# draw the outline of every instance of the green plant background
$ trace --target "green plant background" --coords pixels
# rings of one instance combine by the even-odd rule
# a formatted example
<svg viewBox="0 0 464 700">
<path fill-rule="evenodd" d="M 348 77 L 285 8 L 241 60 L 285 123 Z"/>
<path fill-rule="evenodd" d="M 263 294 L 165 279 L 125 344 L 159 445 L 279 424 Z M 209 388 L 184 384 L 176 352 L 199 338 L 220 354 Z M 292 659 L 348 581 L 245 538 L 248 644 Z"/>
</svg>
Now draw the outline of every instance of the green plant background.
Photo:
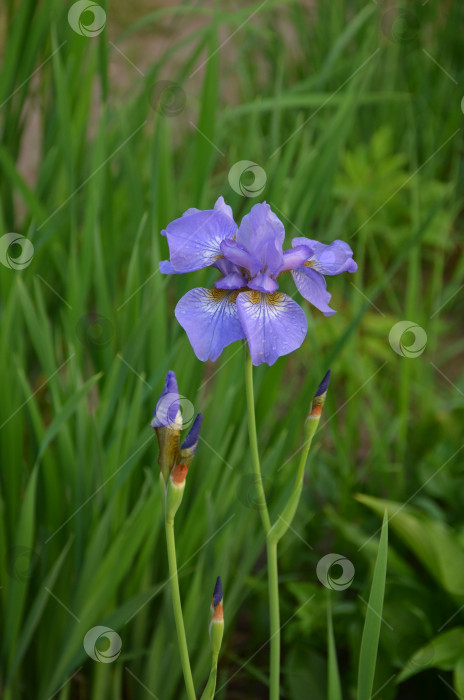
<svg viewBox="0 0 464 700">
<path fill-rule="evenodd" d="M 157 448 L 149 423 L 168 368 L 176 371 L 181 392 L 204 417 L 202 437 L 176 522 L 180 583 L 195 683 L 199 693 L 209 668 L 208 611 L 215 578 L 221 573 L 225 594 L 226 632 L 219 666 L 218 699 L 266 697 L 268 623 L 263 548 L 248 449 L 241 347 L 235 343 L 212 365 L 198 362 L 173 314 L 176 301 L 192 286 L 210 286 L 215 278 L 211 269 L 169 279 L 156 271 L 168 248 L 159 231 L 189 207 L 210 208 L 221 193 L 239 218 L 257 201 L 267 200 L 286 225 L 287 238 L 302 234 L 326 242 L 340 237 L 353 245 L 358 273 L 327 279 L 337 314 L 329 320 L 305 303 L 309 332 L 301 350 L 255 372 L 258 426 L 265 485 L 274 518 L 293 481 L 304 420 L 311 397 L 328 366 L 334 373 L 321 425 L 313 446 L 300 509 L 279 550 L 283 648 L 282 697 L 294 700 L 327 698 L 328 598 L 344 698 L 355 698 L 359 650 L 385 502 L 390 519 L 388 573 L 373 698 L 464 698 L 463 382 L 462 378 L 464 257 L 462 251 L 463 6 L 452 1 L 399 4 L 349 1 L 152 4 L 104 4 L 108 22 L 98 37 L 79 36 L 67 23 L 69 4 L 51 0 L 6 0 L 1 11 L 2 67 L 0 78 L 0 234 L 20 232 L 34 244 L 34 258 L 22 272 L 0 265 L 1 315 L 0 338 L 0 549 L 2 656 L 0 683 L 5 698 L 180 698 L 183 690 L 169 594 L 158 485 Z M 120 658 L 110 665 L 89 660 L 81 644 L 87 630 L 98 624 L 117 630 L 123 642 Z M 352 560 L 356 576 L 348 590 L 327 592 L 316 577 L 316 562 L 332 551 Z M 241 197 L 228 183 L 228 169 L 239 160 L 255 161 L 266 171 L 266 188 L 258 198 Z M 392 326 L 403 319 L 419 324 L 428 334 L 425 351 L 414 359 L 395 354 L 388 340 Z M 173 81 L 183 109 L 167 115 L 158 99 L 160 80 Z"/>
</svg>

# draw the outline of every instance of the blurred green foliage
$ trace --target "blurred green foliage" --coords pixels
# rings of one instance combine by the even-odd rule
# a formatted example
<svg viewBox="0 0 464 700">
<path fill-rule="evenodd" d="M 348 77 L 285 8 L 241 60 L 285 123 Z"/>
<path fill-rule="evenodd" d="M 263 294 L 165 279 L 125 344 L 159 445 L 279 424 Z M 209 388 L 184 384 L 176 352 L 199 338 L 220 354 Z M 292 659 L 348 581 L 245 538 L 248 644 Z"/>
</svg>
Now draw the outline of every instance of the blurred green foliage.
<svg viewBox="0 0 464 700">
<path fill-rule="evenodd" d="M 291 700 L 324 699 L 335 667 L 328 668 L 328 619 L 332 621 L 343 698 L 355 698 L 359 652 L 380 529 L 379 498 L 392 502 L 387 581 L 373 698 L 437 698 L 463 694 L 462 633 L 463 462 L 462 437 L 464 384 L 460 372 L 463 353 L 462 158 L 463 6 L 452 1 L 398 4 L 339 0 L 329 3 L 268 2 L 197 4 L 130 9 L 102 3 L 108 22 L 94 38 L 79 34 L 68 23 L 69 6 L 55 0 L 6 0 L 2 9 L 3 65 L 0 77 L 0 234 L 19 232 L 35 246 L 32 262 L 21 271 L 0 265 L 0 484 L 0 557 L 2 632 L 1 686 L 5 698 L 145 698 L 149 692 L 164 700 L 181 697 L 182 681 L 169 600 L 154 438 L 148 424 L 167 369 L 176 370 L 181 393 L 205 414 L 203 436 L 176 522 L 181 591 L 197 692 L 206 678 L 209 656 L 207 625 L 211 589 L 219 572 L 224 584 L 226 631 L 218 678 L 218 699 L 266 697 L 268 622 L 261 538 L 250 473 L 240 345 L 229 346 L 215 366 L 198 362 L 173 315 L 174 304 L 189 287 L 212 284 L 212 270 L 166 279 L 156 270 L 168 251 L 159 230 L 189 207 L 209 208 L 221 193 L 239 218 L 259 199 L 243 197 L 229 186 L 228 173 L 234 162 L 246 159 L 260 164 L 268 177 L 262 195 L 285 224 L 288 238 L 301 234 L 327 242 L 340 237 L 353 246 L 359 273 L 327 280 L 338 314 L 328 320 L 307 305 L 309 335 L 300 351 L 256 372 L 257 415 L 266 488 L 274 517 L 293 482 L 304 419 L 311 396 L 329 365 L 333 378 L 295 525 L 281 542 L 281 589 L 284 650 L 282 696 Z M 318 560 L 331 551 L 351 559 L 357 571 L 351 588 L 328 593 L 315 576 Z M 83 637 L 95 625 L 108 625 L 122 636 L 122 653 L 115 664 L 94 663 L 83 650 Z M 413 359 L 396 354 L 389 343 L 390 328 L 403 319 L 427 331 L 426 351 Z M 167 100 L 161 82 L 173 83 Z"/>
</svg>

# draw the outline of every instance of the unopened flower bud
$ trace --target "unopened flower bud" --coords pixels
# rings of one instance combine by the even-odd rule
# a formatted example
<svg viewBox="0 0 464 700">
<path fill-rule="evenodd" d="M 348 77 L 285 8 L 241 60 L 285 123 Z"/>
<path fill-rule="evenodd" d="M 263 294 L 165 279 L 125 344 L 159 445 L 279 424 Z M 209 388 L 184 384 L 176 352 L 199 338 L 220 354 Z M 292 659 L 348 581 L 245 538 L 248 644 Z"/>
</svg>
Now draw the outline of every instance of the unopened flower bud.
<svg viewBox="0 0 464 700">
<path fill-rule="evenodd" d="M 193 424 L 186 438 L 182 444 L 180 452 L 180 461 L 187 466 L 187 470 L 193 460 L 198 445 L 199 435 L 203 417 L 202 414 L 198 414 L 195 419 Z"/>
<path fill-rule="evenodd" d="M 165 386 L 156 406 L 151 424 L 157 435 L 159 450 L 158 463 L 164 478 L 166 484 L 171 470 L 175 465 L 178 458 L 180 437 L 182 426 L 182 417 L 179 408 L 179 395 L 176 377 L 174 371 L 169 371 L 166 377 Z"/>
<path fill-rule="evenodd" d="M 223 604 L 223 596 L 221 579 L 219 576 L 216 582 L 211 605 L 212 616 L 209 629 L 211 644 L 211 648 L 213 656 L 217 656 L 219 653 L 222 641 L 224 627 Z"/>
<path fill-rule="evenodd" d="M 310 412 L 306 421 L 306 439 L 311 439 L 315 432 L 321 416 L 323 407 L 325 403 L 326 397 L 331 375 L 331 370 L 328 370 L 317 390 L 312 400 Z"/>
</svg>

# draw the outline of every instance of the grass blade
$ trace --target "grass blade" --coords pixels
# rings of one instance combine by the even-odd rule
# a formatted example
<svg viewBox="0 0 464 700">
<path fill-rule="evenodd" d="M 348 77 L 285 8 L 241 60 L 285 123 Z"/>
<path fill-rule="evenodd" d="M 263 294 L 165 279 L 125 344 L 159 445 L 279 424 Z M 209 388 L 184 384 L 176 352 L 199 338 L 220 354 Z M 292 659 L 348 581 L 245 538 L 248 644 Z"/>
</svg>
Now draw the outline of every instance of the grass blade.
<svg viewBox="0 0 464 700">
<path fill-rule="evenodd" d="M 375 567 L 362 638 L 358 674 L 358 683 L 357 700 L 369 700 L 372 696 L 378 646 L 380 634 L 385 587 L 388 549 L 388 520 L 386 511 L 384 517 Z"/>
</svg>

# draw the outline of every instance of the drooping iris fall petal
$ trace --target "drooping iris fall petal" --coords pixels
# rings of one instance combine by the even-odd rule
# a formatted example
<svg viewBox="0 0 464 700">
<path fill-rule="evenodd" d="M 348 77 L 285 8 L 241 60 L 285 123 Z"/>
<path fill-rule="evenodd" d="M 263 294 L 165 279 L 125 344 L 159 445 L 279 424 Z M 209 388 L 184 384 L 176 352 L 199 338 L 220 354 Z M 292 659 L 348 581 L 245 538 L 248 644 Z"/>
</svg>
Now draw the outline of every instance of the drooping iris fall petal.
<svg viewBox="0 0 464 700">
<path fill-rule="evenodd" d="M 328 305 L 332 295 L 327 291 L 327 287 L 325 279 L 322 274 L 309 267 L 303 267 L 292 271 L 292 276 L 296 286 L 301 295 L 314 306 L 320 310 L 326 316 L 334 315 L 337 312 Z"/>
<path fill-rule="evenodd" d="M 264 362 L 271 366 L 281 356 L 289 353 L 300 347 L 304 340 L 307 330 L 307 323 L 305 314 L 301 307 L 288 295 L 280 292 L 276 292 L 272 294 L 264 294 L 254 291 L 243 291 L 237 296 L 237 304 L 238 316 L 245 332 L 253 364 L 258 365 Z"/>
<path fill-rule="evenodd" d="M 235 300 L 238 292 L 216 289 L 194 288 L 188 292 L 181 298 L 176 307 L 175 314 L 177 319 L 186 332 L 196 355 L 202 361 L 210 360 L 214 362 L 219 356 L 224 348 L 231 343 L 245 338 L 245 333 L 239 320 Z"/>
</svg>

